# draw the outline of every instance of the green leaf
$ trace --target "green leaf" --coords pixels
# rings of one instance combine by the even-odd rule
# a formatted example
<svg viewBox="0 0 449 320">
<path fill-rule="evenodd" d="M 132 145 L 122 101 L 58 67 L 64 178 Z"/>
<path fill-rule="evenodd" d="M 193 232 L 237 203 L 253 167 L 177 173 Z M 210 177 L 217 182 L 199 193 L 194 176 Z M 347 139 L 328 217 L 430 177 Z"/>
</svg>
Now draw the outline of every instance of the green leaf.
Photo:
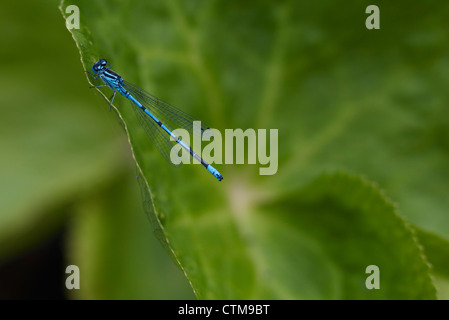
<svg viewBox="0 0 449 320">
<path fill-rule="evenodd" d="M 364 27 L 365 5 L 357 0 L 343 3 L 307 4 L 296 1 L 243 3 L 238 1 L 168 1 L 155 2 L 137 1 L 62 1 L 62 13 L 68 4 L 78 4 L 81 14 L 81 30 L 71 30 L 86 71 L 101 57 L 107 58 L 119 74 L 157 96 L 217 128 L 279 128 L 279 172 L 273 176 L 258 176 L 258 167 L 247 165 L 216 165 L 225 178 L 220 184 L 201 167 L 193 165 L 175 169 L 166 164 L 147 139 L 125 98 L 117 96 L 114 106 L 128 136 L 139 171 L 145 205 L 159 238 L 185 273 L 199 298 L 435 298 L 425 261 L 410 230 L 375 188 L 346 177 L 335 178 L 343 192 L 333 186 L 331 177 L 320 180 L 322 190 L 315 183 L 297 193 L 298 189 L 323 171 L 339 169 L 363 174 L 380 185 L 400 206 L 401 212 L 417 226 L 447 238 L 449 223 L 446 216 L 448 181 L 446 128 L 448 124 L 447 91 L 442 84 L 447 82 L 449 67 L 446 47 L 447 30 L 442 27 L 447 7 L 440 8 L 434 20 L 421 19 L 424 14 L 435 11 L 431 3 L 422 4 L 419 10 L 403 10 L 398 2 L 383 5 L 381 30 L 369 31 Z M 381 291 L 368 291 L 364 286 L 364 267 L 377 262 L 381 270 Z M 102 87 L 101 92 L 107 98 L 113 93 Z M 268 198 L 274 204 L 264 206 Z"/>
<path fill-rule="evenodd" d="M 432 274 L 435 279 L 435 284 L 437 288 L 438 298 L 441 299 L 449 299 L 449 242 L 431 233 L 418 229 L 415 230 L 421 244 L 423 245 L 425 253 L 433 267 L 431 270 Z"/>
<path fill-rule="evenodd" d="M 393 204 L 372 184 L 363 179 L 342 174 L 324 175 L 299 192 L 293 193 L 282 198 L 264 208 L 264 214 L 255 216 L 254 225 L 264 225 L 264 229 L 278 225 L 277 232 L 271 229 L 271 237 L 261 237 L 259 247 L 262 252 L 278 254 L 286 247 L 291 247 L 290 257 L 301 260 L 296 269 L 279 273 L 280 282 L 290 286 L 310 284 L 309 290 L 313 293 L 320 292 L 318 296 L 311 296 L 311 298 L 322 298 L 323 292 L 325 298 L 400 299 L 431 299 L 435 297 L 435 290 L 430 279 L 428 265 L 411 228 L 398 213 Z M 380 290 L 367 290 L 363 283 L 368 276 L 364 271 L 368 265 L 377 265 L 380 270 Z M 296 276 L 298 283 L 291 283 Z"/>
</svg>

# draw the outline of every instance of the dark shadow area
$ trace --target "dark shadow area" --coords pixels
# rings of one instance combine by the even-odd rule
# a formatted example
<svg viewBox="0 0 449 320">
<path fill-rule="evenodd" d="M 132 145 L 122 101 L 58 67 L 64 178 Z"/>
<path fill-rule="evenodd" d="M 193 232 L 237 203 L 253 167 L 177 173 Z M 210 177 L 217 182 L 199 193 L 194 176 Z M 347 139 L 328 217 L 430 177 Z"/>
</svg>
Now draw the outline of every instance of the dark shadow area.
<svg viewBox="0 0 449 320">
<path fill-rule="evenodd" d="M 37 246 L 23 253 L 4 261 L 0 265 L 0 299 L 5 300 L 36 299 L 66 299 L 64 292 L 65 274 L 65 268 L 63 258 L 63 250 L 64 234 L 62 230 Z"/>
</svg>

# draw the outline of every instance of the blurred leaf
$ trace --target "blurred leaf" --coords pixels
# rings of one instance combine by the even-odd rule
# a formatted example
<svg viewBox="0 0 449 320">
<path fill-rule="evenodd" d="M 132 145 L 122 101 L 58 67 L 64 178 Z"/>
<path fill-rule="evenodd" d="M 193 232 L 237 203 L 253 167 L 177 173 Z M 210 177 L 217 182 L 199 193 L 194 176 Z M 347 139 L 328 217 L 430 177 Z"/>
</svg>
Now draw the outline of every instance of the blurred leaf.
<svg viewBox="0 0 449 320">
<path fill-rule="evenodd" d="M 65 206 L 81 194 L 103 184 L 120 169 L 127 158 L 121 156 L 117 144 L 120 140 L 108 121 L 99 121 L 100 117 L 105 118 L 102 110 L 87 103 L 88 89 L 81 81 L 83 74 L 74 49 L 70 50 L 70 42 L 65 31 L 57 27 L 56 21 L 62 21 L 56 8 L 57 1 L 46 4 L 28 0 L 23 4 L 26 10 L 17 10 L 17 4 L 5 2 L 0 13 L 0 28 L 6 32 L 0 33 L 2 48 L 0 52 L 2 76 L 0 82 L 4 94 L 0 95 L 0 190 L 0 260 L 36 244 L 59 227 L 65 218 L 58 209 Z M 41 37 L 30 33 L 38 24 Z"/>
<path fill-rule="evenodd" d="M 149 224 L 143 212 L 140 200 L 140 192 L 131 172 L 126 179 L 121 178 L 113 183 L 111 187 L 79 204 L 71 222 L 67 263 L 79 266 L 80 270 L 80 290 L 71 293 L 74 298 L 87 299 L 194 299 L 193 294 L 189 285 L 181 271 L 173 264 L 166 253 L 149 230 Z"/>
<path fill-rule="evenodd" d="M 119 75 L 217 128 L 279 128 L 279 172 L 274 176 L 259 176 L 255 166 L 217 166 L 226 179 L 220 184 L 198 165 L 175 169 L 166 164 L 146 139 L 126 99 L 119 97 L 114 101 L 117 113 L 125 128 L 140 172 L 145 202 L 156 233 L 186 274 L 199 298 L 431 298 L 435 296 L 424 259 L 408 228 L 380 195 L 376 199 L 348 196 L 369 193 L 363 183 L 355 183 L 349 178 L 340 178 L 343 194 L 332 188 L 329 181 L 316 191 L 315 184 L 296 195 L 297 204 L 285 197 L 325 170 L 341 169 L 364 174 L 381 185 L 400 204 L 402 213 L 421 228 L 449 238 L 449 220 L 446 213 L 449 170 L 447 164 L 448 93 L 444 86 L 449 76 L 447 29 L 443 28 L 449 6 L 439 4 L 436 18 L 421 18 L 435 12 L 435 2 L 414 5 L 404 1 L 382 4 L 381 30 L 369 31 L 364 27 L 365 4 L 358 1 L 345 2 L 343 11 L 341 2 L 312 3 L 257 1 L 250 4 L 236 1 L 110 1 L 106 2 L 62 1 L 62 13 L 68 4 L 78 4 L 81 14 L 81 30 L 71 30 L 86 71 L 101 57 L 107 58 Z M 369 261 L 370 253 L 385 271 L 385 289 L 374 292 L 365 290 L 363 269 Z M 268 209 L 260 206 L 268 199 L 281 199 Z M 302 222 L 309 225 L 310 240 L 302 234 Z M 322 230 L 323 216 L 336 224 Z M 317 274 L 296 275 L 295 270 L 311 270 Z M 321 195 L 330 195 L 333 202 L 331 207 Z M 338 261 L 336 247 L 343 251 L 342 262 Z M 382 250 L 387 250 L 389 260 L 381 255 Z M 108 88 L 100 91 L 109 98 Z M 297 277 L 287 282 L 285 275 Z"/>
</svg>

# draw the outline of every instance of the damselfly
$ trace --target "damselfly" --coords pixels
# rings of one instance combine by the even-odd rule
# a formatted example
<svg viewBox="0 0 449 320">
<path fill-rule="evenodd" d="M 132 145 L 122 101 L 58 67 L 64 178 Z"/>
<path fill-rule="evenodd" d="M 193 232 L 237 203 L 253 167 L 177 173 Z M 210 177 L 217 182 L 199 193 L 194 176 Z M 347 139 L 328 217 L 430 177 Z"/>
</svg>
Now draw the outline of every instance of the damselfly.
<svg viewBox="0 0 449 320">
<path fill-rule="evenodd" d="M 110 100 L 111 107 L 117 92 L 118 92 L 137 106 L 133 108 L 141 124 L 147 135 L 165 159 L 174 165 L 170 158 L 171 150 L 176 142 L 194 158 L 198 161 L 213 175 L 220 181 L 223 179 L 222 175 L 213 167 L 205 161 L 177 136 L 173 132 L 174 129 L 181 128 L 195 133 L 197 131 L 202 134 L 210 128 L 200 122 L 196 121 L 193 117 L 144 91 L 136 86 L 125 81 L 118 74 L 111 70 L 111 66 L 105 59 L 101 59 L 93 65 L 92 70 L 94 74 L 89 73 L 96 79 L 100 78 L 104 84 L 93 87 L 95 88 L 107 86 L 112 89 L 113 94 Z"/>
</svg>

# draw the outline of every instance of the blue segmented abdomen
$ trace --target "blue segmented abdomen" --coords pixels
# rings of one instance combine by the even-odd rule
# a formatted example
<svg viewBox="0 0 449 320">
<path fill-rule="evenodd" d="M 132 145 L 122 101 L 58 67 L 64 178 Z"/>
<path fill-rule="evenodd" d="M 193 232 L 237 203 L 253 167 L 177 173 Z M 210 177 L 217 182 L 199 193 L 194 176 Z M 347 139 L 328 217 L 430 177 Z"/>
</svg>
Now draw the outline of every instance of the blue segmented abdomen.
<svg viewBox="0 0 449 320">
<path fill-rule="evenodd" d="M 105 66 L 108 64 L 104 59 L 102 59 L 94 65 L 93 69 L 94 73 L 100 73 L 100 76 L 104 83 L 110 87 L 114 92 L 111 102 L 111 105 L 114 99 L 116 91 L 131 101 L 138 107 L 158 125 L 162 129 L 177 143 L 181 145 L 185 150 L 189 152 L 192 157 L 198 161 L 215 177 L 220 181 L 223 180 L 223 176 L 212 166 L 203 160 L 199 155 L 195 153 L 191 147 L 187 145 L 178 137 L 165 125 L 148 109 L 131 94 L 136 90 L 137 96 L 141 98 L 145 101 L 148 97 L 145 92 L 128 83 L 126 84 L 120 76 Z M 190 116 L 183 114 L 183 120 L 187 121 L 185 117 L 190 120 Z M 150 99 L 154 104 L 154 100 L 159 101 L 157 98 L 151 97 Z M 126 86 L 131 86 L 129 92 Z M 182 111 L 176 110 L 180 112 Z"/>
</svg>

